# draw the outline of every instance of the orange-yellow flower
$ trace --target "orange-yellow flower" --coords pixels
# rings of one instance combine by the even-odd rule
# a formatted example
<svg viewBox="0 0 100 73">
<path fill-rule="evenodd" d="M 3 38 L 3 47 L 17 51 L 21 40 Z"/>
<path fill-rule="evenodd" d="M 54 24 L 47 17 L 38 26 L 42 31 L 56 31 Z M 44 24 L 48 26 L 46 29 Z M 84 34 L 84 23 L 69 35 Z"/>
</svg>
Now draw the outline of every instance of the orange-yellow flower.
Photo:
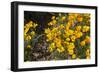
<svg viewBox="0 0 100 73">
<path fill-rule="evenodd" d="M 73 43 L 76 39 L 76 37 L 75 36 L 71 36 L 71 40 Z"/>
<path fill-rule="evenodd" d="M 34 36 L 35 34 L 34 30 L 33 32 L 32 30 L 31 35 Z"/>
<path fill-rule="evenodd" d="M 73 35 L 74 31 L 70 29 L 71 30 L 65 31 L 65 33 L 66 37 L 70 37 L 68 36 Z"/>
<path fill-rule="evenodd" d="M 76 54 L 72 54 L 72 59 L 75 59 L 76 58 Z"/>
<path fill-rule="evenodd" d="M 31 45 L 27 45 L 27 48 L 31 48 Z"/>
<path fill-rule="evenodd" d="M 47 41 L 49 41 L 53 39 L 52 36 L 52 34 L 50 33 L 46 35 L 47 37 Z"/>
<path fill-rule="evenodd" d="M 83 21 L 83 18 L 80 14 L 77 18 L 78 21 L 81 22 Z"/>
<path fill-rule="evenodd" d="M 26 28 L 24 31 L 25 35 L 29 30 L 29 28 Z"/>
<path fill-rule="evenodd" d="M 90 59 L 90 56 L 86 56 L 86 59 Z"/>
<path fill-rule="evenodd" d="M 73 20 L 75 18 L 74 15 L 70 14 L 69 14 L 68 18 L 69 20 Z"/>
<path fill-rule="evenodd" d="M 83 26 L 82 32 L 83 31 L 84 32 L 88 32 L 90 28 L 89 26 Z"/>
<path fill-rule="evenodd" d="M 53 15 L 51 19 L 53 20 L 57 17 L 54 16 Z"/>
<path fill-rule="evenodd" d="M 81 41 L 80 45 L 83 46 L 85 45 L 85 41 Z"/>
<path fill-rule="evenodd" d="M 31 36 L 29 35 L 24 39 L 28 41 L 29 40 L 31 40 Z"/>
<path fill-rule="evenodd" d="M 55 47 L 55 43 L 51 43 L 49 47 L 49 51 L 52 52 L 53 51 Z"/>
<path fill-rule="evenodd" d="M 88 36 L 86 36 L 85 41 L 86 43 L 90 43 L 90 37 Z"/>
<path fill-rule="evenodd" d="M 76 38 L 78 38 L 82 37 L 83 33 L 81 32 L 77 32 L 77 31 L 74 33 Z"/>
<path fill-rule="evenodd" d="M 45 29 L 45 33 L 50 33 L 50 29 L 48 28 L 49 29 Z"/>
<path fill-rule="evenodd" d="M 68 48 L 68 53 L 69 55 L 73 55 L 74 54 L 74 50 L 69 50 Z"/>
<path fill-rule="evenodd" d="M 66 38 L 66 41 L 70 41 L 70 38 Z"/>
<path fill-rule="evenodd" d="M 89 56 L 90 54 L 90 50 L 88 48 L 86 51 L 86 56 Z"/>
<path fill-rule="evenodd" d="M 53 20 L 52 23 L 55 24 L 58 22 L 55 20 Z"/>
<path fill-rule="evenodd" d="M 60 30 L 64 28 L 64 25 L 62 23 L 59 27 Z"/>
<path fill-rule="evenodd" d="M 69 45 L 67 47 L 68 49 L 73 50 L 75 47 L 74 43 L 69 43 Z"/>
<path fill-rule="evenodd" d="M 76 31 L 81 31 L 81 26 L 76 26 Z"/>
<path fill-rule="evenodd" d="M 66 16 L 63 16 L 61 19 L 63 22 L 66 18 Z"/>
<path fill-rule="evenodd" d="M 60 53 L 64 52 L 65 51 L 64 47 L 60 47 L 56 49 L 58 50 L 57 51 Z"/>
<path fill-rule="evenodd" d="M 61 47 L 61 39 L 55 38 L 54 43 L 55 41 L 56 47 Z"/>
</svg>

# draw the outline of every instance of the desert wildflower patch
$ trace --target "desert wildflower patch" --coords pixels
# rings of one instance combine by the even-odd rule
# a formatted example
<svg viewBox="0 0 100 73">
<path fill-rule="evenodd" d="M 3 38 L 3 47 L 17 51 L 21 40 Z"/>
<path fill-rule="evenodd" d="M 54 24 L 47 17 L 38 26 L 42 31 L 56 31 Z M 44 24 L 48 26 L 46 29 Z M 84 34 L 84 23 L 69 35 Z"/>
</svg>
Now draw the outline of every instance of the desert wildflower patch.
<svg viewBox="0 0 100 73">
<path fill-rule="evenodd" d="M 32 14 L 31 12 L 32 17 L 30 16 L 32 18 L 26 18 L 29 20 L 24 19 L 28 22 L 25 22 L 24 27 L 24 50 L 25 48 L 24 55 L 24 61 L 34 61 L 57 60 L 66 60 L 83 59 L 90 59 L 90 28 L 90 14 L 86 13 L 54 13 L 38 12 L 37 14 L 33 12 Z"/>
</svg>

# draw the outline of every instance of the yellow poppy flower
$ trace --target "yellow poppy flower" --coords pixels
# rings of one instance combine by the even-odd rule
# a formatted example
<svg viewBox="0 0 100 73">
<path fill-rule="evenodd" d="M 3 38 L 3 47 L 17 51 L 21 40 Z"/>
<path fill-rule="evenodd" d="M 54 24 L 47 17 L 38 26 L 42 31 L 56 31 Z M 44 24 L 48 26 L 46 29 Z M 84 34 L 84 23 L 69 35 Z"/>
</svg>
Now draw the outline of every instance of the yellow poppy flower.
<svg viewBox="0 0 100 73">
<path fill-rule="evenodd" d="M 70 30 L 65 31 L 65 33 L 66 37 L 70 37 L 68 36 L 73 35 L 74 31 L 70 29 Z"/>
<path fill-rule="evenodd" d="M 64 28 L 64 25 L 62 23 L 59 27 L 60 30 Z"/>
<path fill-rule="evenodd" d="M 76 19 L 79 14 L 77 13 L 76 13 L 74 15 Z"/>
<path fill-rule="evenodd" d="M 51 43 L 49 47 L 49 51 L 52 52 L 53 51 L 55 47 L 55 43 Z"/>
<path fill-rule="evenodd" d="M 72 54 L 72 59 L 75 59 L 76 58 L 76 54 Z"/>
<path fill-rule="evenodd" d="M 49 51 L 52 52 L 53 50 L 53 48 L 49 47 Z"/>
<path fill-rule="evenodd" d="M 51 22 L 48 23 L 49 26 L 54 24 Z"/>
<path fill-rule="evenodd" d="M 83 18 L 80 14 L 77 18 L 77 21 L 82 22 L 83 20 Z"/>
<path fill-rule="evenodd" d="M 25 40 L 28 40 L 26 41 L 31 40 L 31 36 L 29 35 L 27 36 L 26 36 Z"/>
<path fill-rule="evenodd" d="M 48 40 L 48 41 L 52 40 L 52 34 L 50 33 L 46 35 Z"/>
<path fill-rule="evenodd" d="M 85 41 L 86 43 L 90 43 L 90 37 L 88 36 L 86 36 Z"/>
<path fill-rule="evenodd" d="M 27 48 L 31 48 L 31 45 L 27 45 Z"/>
<path fill-rule="evenodd" d="M 61 19 L 63 22 L 66 18 L 66 16 L 63 16 Z"/>
<path fill-rule="evenodd" d="M 65 51 L 64 47 L 59 47 L 61 48 L 57 48 L 57 50 L 60 54 L 61 53 Z"/>
<path fill-rule="evenodd" d="M 85 41 L 81 41 L 80 44 L 82 46 L 84 46 L 85 45 Z"/>
<path fill-rule="evenodd" d="M 69 30 L 70 26 L 66 26 L 65 29 L 67 32 Z"/>
<path fill-rule="evenodd" d="M 74 31 L 70 29 L 68 32 L 71 36 L 74 32 Z"/>
<path fill-rule="evenodd" d="M 89 56 L 90 54 L 90 50 L 88 48 L 86 51 L 86 56 Z"/>
<path fill-rule="evenodd" d="M 86 59 L 90 59 L 90 56 L 86 56 Z"/>
<path fill-rule="evenodd" d="M 56 43 L 56 47 L 61 47 L 61 40 L 57 38 L 53 41 Z"/>
<path fill-rule="evenodd" d="M 58 28 L 53 28 L 52 31 L 52 33 L 54 33 L 58 31 Z"/>
<path fill-rule="evenodd" d="M 39 25 L 35 23 L 34 23 L 33 26 L 33 28 L 35 28 Z"/>
<path fill-rule="evenodd" d="M 64 46 L 69 45 L 69 42 L 64 41 L 63 43 L 66 45 Z"/>
<path fill-rule="evenodd" d="M 48 28 L 49 29 L 45 29 L 45 33 L 50 33 L 50 29 Z"/>
<path fill-rule="evenodd" d="M 70 38 L 66 38 L 66 41 L 70 41 Z"/>
<path fill-rule="evenodd" d="M 76 31 L 81 31 L 81 26 L 76 26 Z"/>
<path fill-rule="evenodd" d="M 25 35 L 29 30 L 29 28 L 26 28 L 24 31 Z"/>
<path fill-rule="evenodd" d="M 82 37 L 83 33 L 81 32 L 77 32 L 77 31 L 74 33 L 76 38 L 78 38 Z"/>
<path fill-rule="evenodd" d="M 57 22 L 58 21 L 54 20 L 52 22 L 54 26 Z"/>
<path fill-rule="evenodd" d="M 68 48 L 68 53 L 69 55 L 73 55 L 74 54 L 74 50 L 69 50 Z"/>
<path fill-rule="evenodd" d="M 55 48 L 55 43 L 51 43 L 50 46 L 51 48 Z"/>
<path fill-rule="evenodd" d="M 83 26 L 82 32 L 83 31 L 84 32 L 88 32 L 90 28 L 89 26 Z"/>
<path fill-rule="evenodd" d="M 34 30 L 33 32 L 32 30 L 31 35 L 34 36 L 35 34 Z"/>
<path fill-rule="evenodd" d="M 24 32 L 24 39 L 27 35 L 26 32 L 25 34 Z"/>
<path fill-rule="evenodd" d="M 53 20 L 57 17 L 54 16 L 53 15 L 51 19 Z"/>
<path fill-rule="evenodd" d="M 73 50 L 75 47 L 74 43 L 69 43 L 69 45 L 67 47 L 68 49 Z"/>
<path fill-rule="evenodd" d="M 75 36 L 71 36 L 71 41 L 74 42 L 76 38 Z"/>
<path fill-rule="evenodd" d="M 68 20 L 73 20 L 75 17 L 74 16 L 70 14 L 68 17 Z"/>
</svg>

